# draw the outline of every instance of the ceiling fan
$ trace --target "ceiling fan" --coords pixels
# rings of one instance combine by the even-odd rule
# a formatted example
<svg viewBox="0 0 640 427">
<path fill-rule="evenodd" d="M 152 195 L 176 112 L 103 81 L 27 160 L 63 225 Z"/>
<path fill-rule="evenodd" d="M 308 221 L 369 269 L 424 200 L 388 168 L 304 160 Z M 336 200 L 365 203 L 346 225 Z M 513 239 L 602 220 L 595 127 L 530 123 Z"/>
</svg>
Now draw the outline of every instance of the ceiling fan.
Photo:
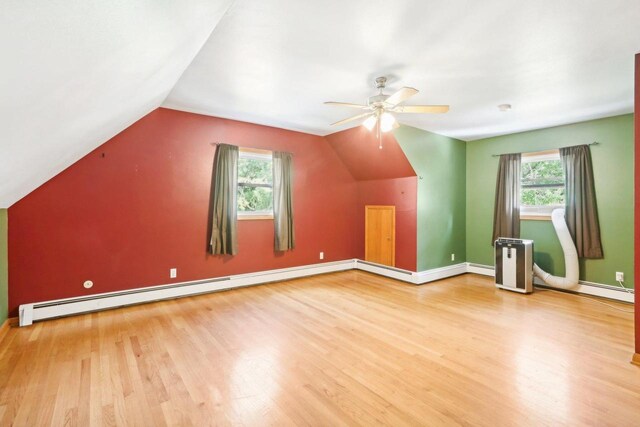
<svg viewBox="0 0 640 427">
<path fill-rule="evenodd" d="M 367 110 L 364 112 L 331 124 L 333 126 L 340 125 L 361 119 L 365 119 L 362 124 L 370 131 L 375 127 L 376 129 L 376 135 L 379 141 L 379 148 L 382 148 L 382 142 L 381 133 L 388 132 L 400 126 L 392 113 L 446 113 L 449 109 L 449 105 L 400 105 L 420 91 L 410 87 L 403 87 L 390 96 L 383 93 L 388 78 L 383 76 L 375 79 L 376 87 L 379 91 L 377 95 L 369 97 L 366 105 L 340 102 L 325 102 L 326 105 L 332 105 Z"/>
</svg>

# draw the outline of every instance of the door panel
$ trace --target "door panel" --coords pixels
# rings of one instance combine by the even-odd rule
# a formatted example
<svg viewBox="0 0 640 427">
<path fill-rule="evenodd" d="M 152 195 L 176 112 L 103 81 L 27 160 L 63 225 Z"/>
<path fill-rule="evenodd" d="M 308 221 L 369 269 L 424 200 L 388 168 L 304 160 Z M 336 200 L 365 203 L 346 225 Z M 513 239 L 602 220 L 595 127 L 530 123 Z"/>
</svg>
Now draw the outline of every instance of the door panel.
<svg viewBox="0 0 640 427">
<path fill-rule="evenodd" d="M 365 206 L 365 260 L 368 261 L 391 266 L 395 266 L 395 206 Z"/>
</svg>

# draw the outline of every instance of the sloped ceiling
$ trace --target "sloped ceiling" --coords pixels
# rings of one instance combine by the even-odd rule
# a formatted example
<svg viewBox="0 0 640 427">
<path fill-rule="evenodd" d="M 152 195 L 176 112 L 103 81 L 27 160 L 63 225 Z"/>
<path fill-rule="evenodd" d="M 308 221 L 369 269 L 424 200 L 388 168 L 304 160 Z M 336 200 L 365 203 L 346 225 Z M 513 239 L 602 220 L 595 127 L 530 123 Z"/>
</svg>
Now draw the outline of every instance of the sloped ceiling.
<svg viewBox="0 0 640 427">
<path fill-rule="evenodd" d="M 355 112 L 321 104 L 328 100 L 363 102 L 373 93 L 372 80 L 381 74 L 389 77 L 388 93 L 406 84 L 422 90 L 410 103 L 451 104 L 451 111 L 444 115 L 402 115 L 399 121 L 418 128 L 466 140 L 626 113 L 633 110 L 633 56 L 640 48 L 640 3 L 636 0 L 540 0 L 536 1 L 474 0 L 349 0 L 134 0 L 91 1 L 87 0 L 5 0 L 0 3 L 0 208 L 10 205 L 158 106 L 327 135 L 353 126 L 334 128 L 328 125 Z M 514 110 L 501 114 L 496 106 L 511 102 Z"/>
<path fill-rule="evenodd" d="M 633 56 L 640 48 L 640 2 L 636 0 L 538 0 L 534 1 L 484 0 L 393 0 L 335 0 L 311 1 L 289 0 L 238 0 L 163 104 L 168 107 L 326 135 L 352 126 L 332 128 L 329 124 L 355 114 L 354 110 L 324 106 L 323 101 L 363 102 L 374 93 L 373 80 L 378 75 L 390 76 L 389 92 L 406 85 L 422 91 L 410 101 L 417 104 L 451 104 L 451 111 L 444 115 L 401 115 L 401 122 L 443 135 L 468 140 L 631 112 L 633 107 Z M 501 113 L 496 106 L 505 103 L 513 104 L 513 111 Z"/>
<path fill-rule="evenodd" d="M 383 149 L 378 149 L 379 143 L 374 134 L 362 126 L 357 127 L 328 135 L 325 138 L 336 152 L 351 174 L 357 181 L 376 180 L 415 176 L 416 174 L 405 154 L 395 138 L 392 132 L 382 134 L 382 143 Z"/>
<path fill-rule="evenodd" d="M 83 0 L 7 0 L 0 2 L 0 50 L 2 57 L 0 69 L 0 208 L 9 206 L 96 147 L 160 105 L 206 41 L 230 4 L 231 0 L 183 0 L 179 1 L 129 0 L 91 1 Z"/>
</svg>

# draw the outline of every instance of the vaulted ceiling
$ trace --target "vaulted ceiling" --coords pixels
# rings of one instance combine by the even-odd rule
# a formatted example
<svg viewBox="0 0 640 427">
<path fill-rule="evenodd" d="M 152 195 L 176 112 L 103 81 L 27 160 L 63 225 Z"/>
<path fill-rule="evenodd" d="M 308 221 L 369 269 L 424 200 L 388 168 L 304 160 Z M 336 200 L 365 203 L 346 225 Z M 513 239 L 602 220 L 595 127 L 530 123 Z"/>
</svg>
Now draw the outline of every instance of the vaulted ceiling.
<svg viewBox="0 0 640 427">
<path fill-rule="evenodd" d="M 81 0 L 7 0 L 0 5 L 0 208 L 9 206 L 161 104 L 206 41 L 230 4 L 231 0 L 183 0 L 179 1 L 129 0 L 91 1 Z"/>
<path fill-rule="evenodd" d="M 432 116 L 402 115 L 400 121 L 422 129 L 467 140 L 625 113 L 633 110 L 633 55 L 640 50 L 640 4 L 635 0 L 545 0 L 533 1 L 337 0 L 310 1 L 288 0 L 199 0 L 161 1 L 154 0 L 89 2 L 84 0 L 10 0 L 0 3 L 0 51 L 2 55 L 0 86 L 0 208 L 10 205 L 158 106 L 161 106 L 325 135 L 345 128 L 332 128 L 328 124 L 355 113 L 351 110 L 325 106 L 321 102 L 330 100 L 363 103 L 373 92 L 373 79 L 381 74 L 389 77 L 389 92 L 406 85 L 422 90 L 409 103 L 452 105 L 449 114 Z M 512 110 L 503 114 L 496 107 L 504 102 L 514 105 Z"/>
</svg>

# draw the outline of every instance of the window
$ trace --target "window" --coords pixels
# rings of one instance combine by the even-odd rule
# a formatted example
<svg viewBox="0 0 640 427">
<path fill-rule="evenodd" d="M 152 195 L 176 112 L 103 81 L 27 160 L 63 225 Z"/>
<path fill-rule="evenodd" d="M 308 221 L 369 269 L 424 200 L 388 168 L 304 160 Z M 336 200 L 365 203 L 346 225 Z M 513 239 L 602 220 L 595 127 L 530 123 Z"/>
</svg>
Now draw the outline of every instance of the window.
<svg viewBox="0 0 640 427">
<path fill-rule="evenodd" d="M 521 215 L 530 219 L 549 217 L 554 208 L 564 207 L 565 197 L 564 172 L 558 150 L 550 150 L 542 152 L 523 154 L 521 169 Z"/>
<path fill-rule="evenodd" d="M 239 152 L 238 167 L 238 219 L 273 219 L 273 188 L 272 155 L 270 151 L 240 148 Z"/>
</svg>

